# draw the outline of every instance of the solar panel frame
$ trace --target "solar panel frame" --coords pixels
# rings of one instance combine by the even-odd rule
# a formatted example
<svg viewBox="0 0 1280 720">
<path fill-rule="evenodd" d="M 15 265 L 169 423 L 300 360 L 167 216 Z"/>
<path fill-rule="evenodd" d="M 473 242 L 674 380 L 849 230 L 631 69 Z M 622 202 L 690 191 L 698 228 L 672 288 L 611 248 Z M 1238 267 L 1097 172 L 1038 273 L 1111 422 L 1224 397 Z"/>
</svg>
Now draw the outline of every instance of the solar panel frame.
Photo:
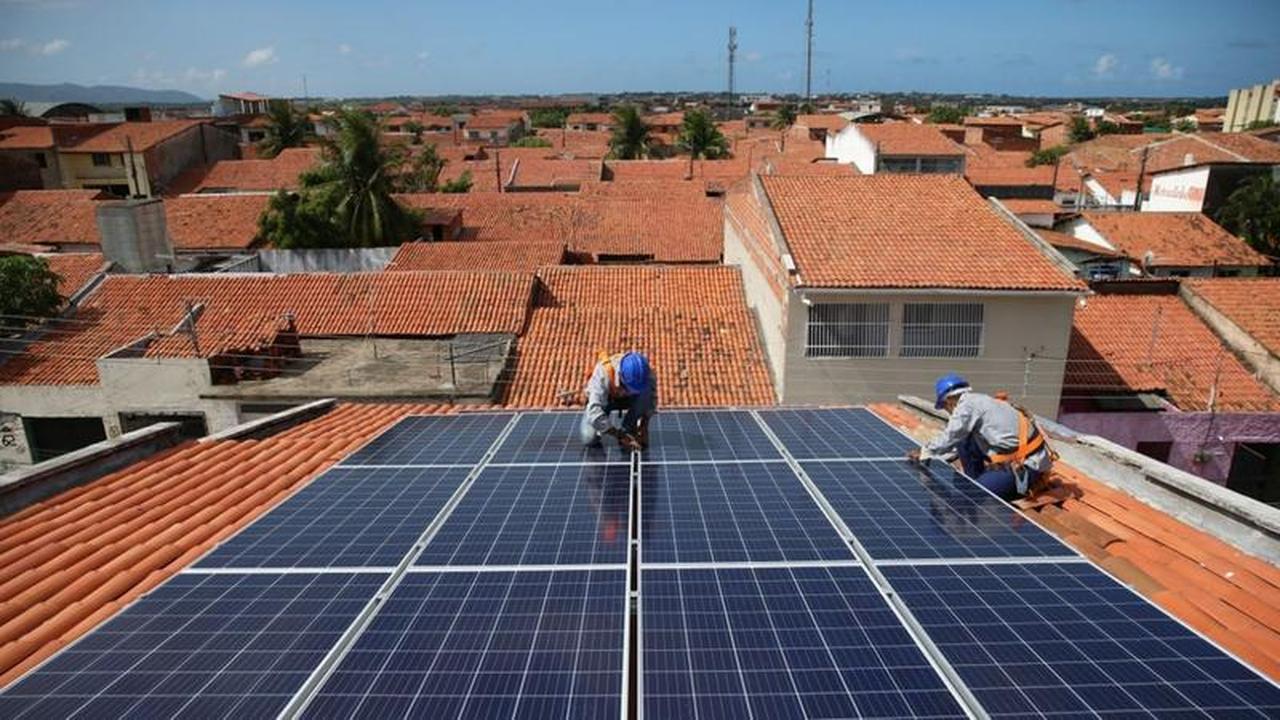
<svg viewBox="0 0 1280 720">
<path fill-rule="evenodd" d="M 801 461 L 815 459 L 858 459 L 888 457 L 904 457 L 908 450 L 919 447 L 917 443 L 865 408 L 845 408 L 811 409 L 759 409 L 756 414 L 795 459 Z"/>
<path fill-rule="evenodd" d="M 474 465 L 485 455 L 513 417 L 513 413 L 463 412 L 465 413 L 430 415 L 407 415 L 341 461 L 338 466 L 406 466 L 429 465 Z M 446 438 L 443 445 L 436 440 L 448 430 L 452 430 L 448 437 L 462 438 L 465 442 L 457 442 Z"/>
<path fill-rule="evenodd" d="M 579 435 L 579 426 L 584 413 L 580 412 L 561 412 L 521 413 L 521 420 L 498 449 L 489 465 L 523 464 L 616 463 L 628 464 L 630 452 L 624 452 L 612 438 L 604 438 L 597 448 L 582 445 Z"/>
<path fill-rule="evenodd" d="M 186 572 L 174 576 L 0 691 L 0 717 L 59 717 L 82 713 L 90 717 L 154 716 L 177 717 L 225 717 L 270 716 L 282 709 L 389 575 L 381 572 L 283 572 L 212 573 Z M 98 683 L 73 694 L 76 677 Z"/>
<path fill-rule="evenodd" d="M 628 616 L 627 570 L 615 569 L 580 570 L 461 571 L 411 570 L 304 712 L 303 717 L 390 717 L 516 716 L 605 718 L 622 716 L 627 702 L 625 681 Z M 365 704 L 375 687 L 392 692 L 378 692 L 382 705 Z M 554 594 L 553 588 L 571 588 L 581 585 L 581 594 Z M 531 676 L 541 695 L 526 693 Z M 536 699 L 526 715 L 521 705 L 530 697 Z M 550 692 L 568 682 L 568 693 Z M 523 612 L 506 612 L 513 602 Z M 580 602 L 579 612 L 566 606 Z M 581 692 L 585 681 L 593 692 Z M 604 619 L 603 627 L 588 625 Z M 396 657 L 402 647 L 413 649 Z M 508 692 L 519 681 L 517 693 Z M 474 698 L 488 704 L 472 705 Z"/>
<path fill-rule="evenodd" d="M 485 467 L 415 561 L 415 566 L 480 566 L 625 564 L 628 556 L 632 484 L 629 465 L 596 464 L 552 466 L 536 465 L 502 465 Z"/>
<path fill-rule="evenodd" d="M 1280 686 L 1090 562 L 1050 563 L 965 563 L 953 564 L 902 564 L 880 569 L 964 681 L 993 717 L 1051 713 L 1068 714 L 1157 712 L 1161 717 L 1188 713 L 1262 718 L 1280 716 Z M 1213 699 L 1229 704 L 1213 705 L 1199 701 Z"/>
<path fill-rule="evenodd" d="M 744 460 L 781 460 L 782 458 L 749 410 L 704 411 L 688 410 L 662 412 L 653 419 L 649 434 L 649 447 L 643 452 L 643 462 L 647 464 L 700 461 L 726 462 Z"/>
</svg>

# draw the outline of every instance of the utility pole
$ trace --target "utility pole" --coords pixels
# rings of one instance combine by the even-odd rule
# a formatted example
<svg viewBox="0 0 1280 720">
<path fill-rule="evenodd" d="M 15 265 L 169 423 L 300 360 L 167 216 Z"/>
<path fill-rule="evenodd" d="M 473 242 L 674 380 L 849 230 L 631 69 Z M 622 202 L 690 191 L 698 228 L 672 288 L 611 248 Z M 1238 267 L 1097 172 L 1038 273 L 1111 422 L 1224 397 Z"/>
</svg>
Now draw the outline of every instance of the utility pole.
<svg viewBox="0 0 1280 720">
<path fill-rule="evenodd" d="M 732 104 L 735 92 L 735 71 L 736 51 L 738 47 L 736 36 L 736 27 L 730 26 L 729 30 L 728 51 L 728 93 L 730 102 Z"/>
<path fill-rule="evenodd" d="M 807 102 L 812 100 L 812 62 L 813 40 L 813 0 L 809 0 L 808 5 L 808 13 L 806 23 L 806 76 L 805 97 Z"/>
<path fill-rule="evenodd" d="M 1133 207 L 1134 212 L 1141 210 L 1142 192 L 1145 176 L 1148 157 L 1149 146 L 1144 146 L 1142 152 Z"/>
</svg>

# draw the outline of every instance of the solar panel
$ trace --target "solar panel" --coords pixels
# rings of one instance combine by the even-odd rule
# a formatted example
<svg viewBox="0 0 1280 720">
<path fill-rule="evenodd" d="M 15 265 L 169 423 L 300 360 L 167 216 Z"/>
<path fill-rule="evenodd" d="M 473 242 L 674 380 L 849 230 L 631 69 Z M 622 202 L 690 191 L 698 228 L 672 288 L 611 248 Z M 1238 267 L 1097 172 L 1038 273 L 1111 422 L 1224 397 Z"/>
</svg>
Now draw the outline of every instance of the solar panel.
<svg viewBox="0 0 1280 720">
<path fill-rule="evenodd" d="M 662 412 L 653 419 L 650 435 L 650 445 L 644 455 L 645 462 L 702 461 L 714 460 L 722 461 L 768 459 L 781 459 L 781 456 L 750 413 L 745 411 L 681 411 L 677 412 Z"/>
<path fill-rule="evenodd" d="M 592 465 L 542 466 L 499 466 L 485 468 L 416 561 L 417 565 L 485 565 L 626 563 L 630 512 L 630 471 L 627 465 Z"/>
<path fill-rule="evenodd" d="M 0 694 L 0 718 L 93 717 L 271 717 L 280 712 L 387 577 L 381 574 L 212 574 L 188 573 L 178 574 Z"/>
<path fill-rule="evenodd" d="M 863 458 L 874 457 L 903 457 L 907 451 L 919 446 L 865 408 L 849 409 L 777 410 L 761 410 L 760 415 L 766 424 L 793 456 L 798 459 Z"/>
<path fill-rule="evenodd" d="M 1280 688 L 1230 657 L 1140 597 L 1087 563 L 885 567 L 883 572 L 966 683 L 993 717 L 1025 715 L 1152 714 L 1159 717 L 1190 716 L 1279 717 Z"/>
<path fill-rule="evenodd" d="M 396 566 L 466 478 L 469 468 L 335 468 L 329 470 L 204 557 L 196 567 L 281 567 Z"/>
<path fill-rule="evenodd" d="M 341 463 L 345 466 L 373 465 L 473 464 L 480 460 L 510 420 L 511 414 L 464 413 L 455 415 L 407 416 Z"/>
<path fill-rule="evenodd" d="M 800 464 L 859 541 L 874 559 L 1075 556 L 1074 552 L 999 499 L 945 464 L 914 465 L 906 461 L 813 461 Z"/>
<path fill-rule="evenodd" d="M 642 546 L 644 562 L 687 562 L 849 560 L 853 554 L 788 465 L 782 462 L 755 463 L 645 465 L 642 471 Z"/>
<path fill-rule="evenodd" d="M 629 452 L 624 456 L 615 440 L 607 438 L 596 448 L 584 447 L 579 438 L 579 428 L 583 415 L 576 413 L 525 413 L 490 461 L 494 463 L 556 463 L 579 462 L 629 462 Z"/>
<path fill-rule="evenodd" d="M 453 572 L 409 572 L 303 714 L 307 717 L 409 718 L 499 717 L 558 718 L 617 718 L 621 714 L 627 586 L 625 570 L 587 571 Z"/>
<path fill-rule="evenodd" d="M 646 569 L 642 571 L 641 604 L 644 709 L 646 717 L 671 718 L 907 717 L 965 717 L 959 705 L 861 567 L 834 567 L 731 569 Z"/>
</svg>

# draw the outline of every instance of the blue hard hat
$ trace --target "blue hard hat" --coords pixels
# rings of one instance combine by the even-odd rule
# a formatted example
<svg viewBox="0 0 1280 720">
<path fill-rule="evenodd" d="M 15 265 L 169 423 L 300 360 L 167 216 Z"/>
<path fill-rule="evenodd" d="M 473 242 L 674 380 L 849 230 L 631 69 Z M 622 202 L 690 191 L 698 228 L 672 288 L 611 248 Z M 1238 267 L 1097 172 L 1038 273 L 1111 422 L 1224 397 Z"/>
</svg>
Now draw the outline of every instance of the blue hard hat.
<svg viewBox="0 0 1280 720">
<path fill-rule="evenodd" d="M 935 409 L 942 409 L 947 395 L 953 391 L 960 388 L 967 388 L 970 386 L 968 381 L 957 373 L 950 373 L 941 377 L 936 381 L 935 386 L 936 399 L 935 404 Z"/>
<path fill-rule="evenodd" d="M 650 388 L 652 380 L 651 368 L 647 359 L 644 355 L 638 352 L 626 352 L 619 364 L 619 374 L 621 383 L 626 390 L 633 394 L 641 394 L 647 392 Z"/>
</svg>

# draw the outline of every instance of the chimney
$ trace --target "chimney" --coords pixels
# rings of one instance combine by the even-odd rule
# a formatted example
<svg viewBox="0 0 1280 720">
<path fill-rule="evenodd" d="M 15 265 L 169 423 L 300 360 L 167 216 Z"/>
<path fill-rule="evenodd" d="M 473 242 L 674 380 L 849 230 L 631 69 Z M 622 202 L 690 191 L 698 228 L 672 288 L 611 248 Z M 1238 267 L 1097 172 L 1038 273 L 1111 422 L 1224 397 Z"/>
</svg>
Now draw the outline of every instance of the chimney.
<svg viewBox="0 0 1280 720">
<path fill-rule="evenodd" d="M 96 212 L 102 250 L 106 258 L 131 273 L 158 272 L 170 272 L 173 261 L 173 251 L 168 234 L 163 202 L 159 197 L 100 202 Z"/>
</svg>

